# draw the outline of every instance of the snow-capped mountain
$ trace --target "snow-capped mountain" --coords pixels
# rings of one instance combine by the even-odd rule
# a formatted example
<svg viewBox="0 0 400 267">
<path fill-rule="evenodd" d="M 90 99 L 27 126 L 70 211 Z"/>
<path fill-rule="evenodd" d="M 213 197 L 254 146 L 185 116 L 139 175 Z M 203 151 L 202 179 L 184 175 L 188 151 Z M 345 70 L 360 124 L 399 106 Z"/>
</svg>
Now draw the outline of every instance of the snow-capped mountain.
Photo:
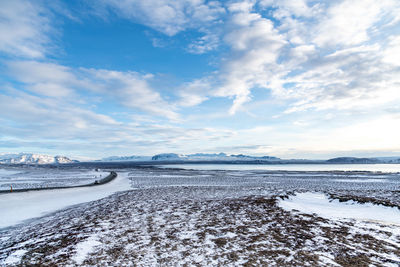
<svg viewBox="0 0 400 267">
<path fill-rule="evenodd" d="M 228 155 L 224 153 L 207 154 L 203 153 L 190 154 L 186 155 L 181 155 L 173 153 L 165 153 L 163 154 L 159 154 L 152 157 L 152 160 L 163 161 L 177 160 L 180 161 L 239 161 L 237 160 L 244 161 L 252 161 L 257 160 L 270 161 L 281 160 L 276 157 L 265 156 L 261 157 L 250 156 L 241 154 L 235 155 Z"/>
<path fill-rule="evenodd" d="M 151 156 L 137 156 L 133 155 L 131 156 L 113 156 L 105 158 L 104 158 L 100 161 L 106 162 L 123 161 L 149 161 L 151 160 Z"/>
<path fill-rule="evenodd" d="M 179 155 L 174 153 L 163 153 L 161 154 L 153 155 L 152 160 L 157 160 L 161 161 L 168 160 L 179 160 L 183 159 L 184 156 L 183 155 Z"/>
<path fill-rule="evenodd" d="M 74 160 L 72 160 L 67 157 L 63 156 L 53 156 L 38 154 L 24 153 L 21 153 L 17 154 L 0 154 L 0 164 L 59 164 L 77 162 Z"/>
<path fill-rule="evenodd" d="M 230 155 L 230 158 L 235 158 L 243 160 L 266 160 L 270 161 L 281 160 L 280 158 L 271 156 L 263 156 L 259 157 L 251 156 L 240 154 L 236 155 Z"/>
</svg>

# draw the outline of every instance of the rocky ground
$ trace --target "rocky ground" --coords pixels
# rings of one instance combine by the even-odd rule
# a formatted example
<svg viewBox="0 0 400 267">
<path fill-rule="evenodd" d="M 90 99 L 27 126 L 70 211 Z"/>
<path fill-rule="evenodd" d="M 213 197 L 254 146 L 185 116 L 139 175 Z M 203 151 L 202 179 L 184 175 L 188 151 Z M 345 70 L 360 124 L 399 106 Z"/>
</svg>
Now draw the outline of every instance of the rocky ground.
<svg viewBox="0 0 400 267">
<path fill-rule="evenodd" d="M 339 173 L 323 172 L 319 173 L 218 171 L 164 170 L 149 168 L 131 170 L 129 175 L 132 186 L 130 190 L 117 193 L 97 201 L 81 204 L 11 228 L 0 230 L 0 264 L 7 266 L 204 266 L 400 266 L 400 226 L 345 219 L 326 219 L 313 214 L 304 214 L 297 211 L 287 211 L 278 206 L 281 199 L 296 192 L 311 191 L 325 192 L 343 200 L 372 201 L 399 207 L 399 176 L 392 174 Z"/>
</svg>

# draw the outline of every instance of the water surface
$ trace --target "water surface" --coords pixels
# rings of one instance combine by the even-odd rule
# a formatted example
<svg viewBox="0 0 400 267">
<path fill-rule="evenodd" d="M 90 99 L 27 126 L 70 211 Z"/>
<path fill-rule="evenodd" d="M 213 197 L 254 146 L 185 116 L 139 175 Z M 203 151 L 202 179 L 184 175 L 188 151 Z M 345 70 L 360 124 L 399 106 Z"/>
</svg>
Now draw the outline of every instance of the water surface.
<svg viewBox="0 0 400 267">
<path fill-rule="evenodd" d="M 362 171 L 385 172 L 400 172 L 400 164 L 172 164 L 170 165 L 161 165 L 161 167 L 166 168 L 180 168 L 184 169 L 207 170 L 272 170 L 295 171 Z"/>
</svg>

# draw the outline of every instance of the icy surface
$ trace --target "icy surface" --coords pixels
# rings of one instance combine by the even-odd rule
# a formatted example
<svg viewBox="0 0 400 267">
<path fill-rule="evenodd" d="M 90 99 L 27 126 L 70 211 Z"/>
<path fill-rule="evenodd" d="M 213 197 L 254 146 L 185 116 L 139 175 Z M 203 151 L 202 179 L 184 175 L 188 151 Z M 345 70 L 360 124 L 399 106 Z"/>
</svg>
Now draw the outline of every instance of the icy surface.
<svg viewBox="0 0 400 267">
<path fill-rule="evenodd" d="M 0 228 L 2 228 L 14 225 L 35 217 L 39 217 L 62 208 L 73 205 L 103 198 L 113 193 L 130 189 L 129 181 L 127 178 L 127 174 L 123 172 L 118 172 L 117 178 L 109 183 L 99 186 L 76 188 L 38 191 L 32 191 L 4 194 L 0 195 L 0 209 L 1 213 L 0 222 Z"/>
<path fill-rule="evenodd" d="M 170 164 L 166 165 L 162 165 L 163 168 L 180 168 L 184 169 L 205 170 L 266 170 L 299 171 L 362 171 L 385 172 L 400 172 L 400 164 Z"/>
<path fill-rule="evenodd" d="M 320 193 L 307 192 L 297 194 L 279 202 L 279 206 L 287 210 L 297 210 L 301 212 L 315 214 L 322 217 L 331 218 L 345 218 L 378 222 L 386 224 L 394 224 L 400 227 L 400 209 L 397 208 L 387 207 L 380 205 L 375 205 L 370 203 L 360 204 L 353 201 L 341 202 L 329 199 L 327 195 Z"/>
</svg>

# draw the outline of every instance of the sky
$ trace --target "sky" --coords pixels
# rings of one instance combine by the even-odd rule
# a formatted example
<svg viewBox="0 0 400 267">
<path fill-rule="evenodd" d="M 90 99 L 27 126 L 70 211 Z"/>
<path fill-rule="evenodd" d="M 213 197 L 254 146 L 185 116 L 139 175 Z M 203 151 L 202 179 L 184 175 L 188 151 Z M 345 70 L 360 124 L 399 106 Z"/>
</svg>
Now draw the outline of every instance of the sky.
<svg viewBox="0 0 400 267">
<path fill-rule="evenodd" d="M 400 156 L 400 0 L 340 0 L 336 1 L 300 0 L 209 1 L 201 0 L 12 0 L 0 0 L 0 153 L 28 152 L 67 156 L 78 159 L 96 159 L 109 156 L 150 155 L 161 153 L 217 153 L 277 156 L 283 158 L 324 159 L 339 156 Z"/>
</svg>

